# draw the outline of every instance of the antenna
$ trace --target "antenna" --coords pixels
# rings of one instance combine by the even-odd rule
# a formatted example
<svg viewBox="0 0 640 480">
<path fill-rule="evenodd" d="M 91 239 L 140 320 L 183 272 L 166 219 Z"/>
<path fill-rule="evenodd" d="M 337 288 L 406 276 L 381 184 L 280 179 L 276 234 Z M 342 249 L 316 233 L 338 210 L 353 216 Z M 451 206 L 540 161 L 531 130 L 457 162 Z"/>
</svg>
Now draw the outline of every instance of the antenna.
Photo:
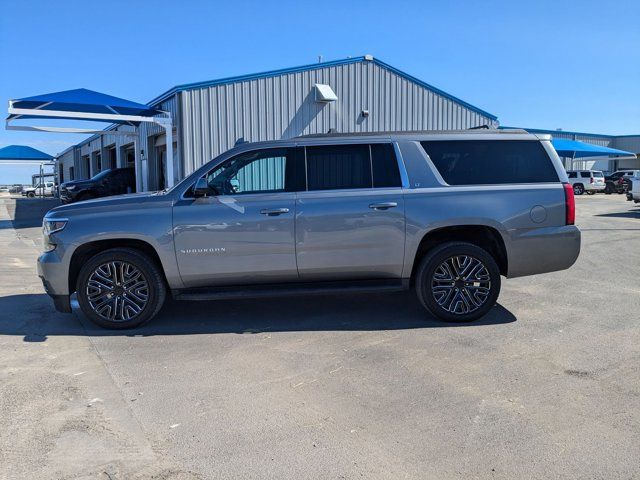
<svg viewBox="0 0 640 480">
<path fill-rule="evenodd" d="M 322 55 L 318 55 L 318 63 L 322 63 L 323 61 L 323 57 Z"/>
</svg>

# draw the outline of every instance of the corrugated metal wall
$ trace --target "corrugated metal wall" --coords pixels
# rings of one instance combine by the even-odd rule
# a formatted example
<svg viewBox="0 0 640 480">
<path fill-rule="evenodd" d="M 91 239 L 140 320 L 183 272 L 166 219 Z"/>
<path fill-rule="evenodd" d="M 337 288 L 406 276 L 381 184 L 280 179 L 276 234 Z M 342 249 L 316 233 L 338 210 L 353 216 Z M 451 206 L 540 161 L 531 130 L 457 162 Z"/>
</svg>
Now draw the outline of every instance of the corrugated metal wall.
<svg viewBox="0 0 640 480">
<path fill-rule="evenodd" d="M 612 147 L 615 148 L 635 153 L 640 155 L 640 136 L 621 136 L 613 139 Z"/>
<path fill-rule="evenodd" d="M 484 124 L 495 125 L 495 121 L 448 98 L 396 74 L 372 62 L 365 61 L 257 79 L 181 92 L 182 100 L 182 156 L 184 160 L 184 175 L 189 174 L 204 163 L 232 147 L 238 140 L 255 141 L 289 138 L 304 134 L 325 133 L 332 127 L 341 132 L 370 132 L 374 131 L 463 129 Z M 337 101 L 326 104 L 315 102 L 314 83 L 329 84 L 338 97 Z M 369 117 L 362 116 L 362 110 L 368 110 Z"/>
</svg>

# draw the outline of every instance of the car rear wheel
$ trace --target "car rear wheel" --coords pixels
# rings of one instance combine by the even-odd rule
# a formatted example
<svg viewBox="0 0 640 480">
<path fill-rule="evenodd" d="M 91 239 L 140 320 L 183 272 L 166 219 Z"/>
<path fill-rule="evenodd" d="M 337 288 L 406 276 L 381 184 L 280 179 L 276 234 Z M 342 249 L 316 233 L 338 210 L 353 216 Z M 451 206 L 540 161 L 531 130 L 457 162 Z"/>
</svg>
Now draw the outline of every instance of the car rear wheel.
<svg viewBox="0 0 640 480">
<path fill-rule="evenodd" d="M 470 243 L 450 242 L 435 248 L 423 258 L 416 274 L 416 292 L 421 303 L 429 312 L 441 320 L 453 322 L 469 322 L 484 316 L 496 303 L 500 290 L 501 282 L 499 269 L 493 257 L 483 249 Z"/>
<path fill-rule="evenodd" d="M 585 191 L 584 186 L 580 184 L 577 184 L 573 186 L 574 194 L 577 195 L 582 195 L 584 192 Z"/>
<path fill-rule="evenodd" d="M 166 287 L 162 273 L 157 265 L 146 255 L 134 249 L 121 248 L 108 250 L 92 257 L 82 268 L 78 277 L 76 290 L 79 304 L 84 314 L 92 321 L 102 327 L 112 329 L 126 329 L 138 327 L 147 322 L 157 314 L 163 305 L 166 295 Z"/>
</svg>

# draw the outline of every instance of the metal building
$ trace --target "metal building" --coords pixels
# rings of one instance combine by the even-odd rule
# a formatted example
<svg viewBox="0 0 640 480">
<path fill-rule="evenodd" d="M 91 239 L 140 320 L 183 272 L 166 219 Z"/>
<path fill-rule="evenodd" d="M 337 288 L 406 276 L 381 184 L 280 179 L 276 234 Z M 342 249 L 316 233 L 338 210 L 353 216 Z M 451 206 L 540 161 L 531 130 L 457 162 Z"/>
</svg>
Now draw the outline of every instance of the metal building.
<svg viewBox="0 0 640 480">
<path fill-rule="evenodd" d="M 171 113 L 174 125 L 174 177 L 179 180 L 240 141 L 257 141 L 289 138 L 304 134 L 325 133 L 332 129 L 341 132 L 362 132 L 404 130 L 435 130 L 464 129 L 484 125 L 495 127 L 499 124 L 496 116 L 446 93 L 371 56 L 359 57 L 255 74 L 177 86 L 149 102 L 151 106 Z M 158 125 L 142 124 L 136 129 L 130 126 L 109 127 L 131 135 L 96 135 L 59 154 L 59 182 L 87 178 L 107 168 L 135 165 L 138 173 L 138 190 L 154 190 L 166 187 L 166 138 Z"/>
</svg>

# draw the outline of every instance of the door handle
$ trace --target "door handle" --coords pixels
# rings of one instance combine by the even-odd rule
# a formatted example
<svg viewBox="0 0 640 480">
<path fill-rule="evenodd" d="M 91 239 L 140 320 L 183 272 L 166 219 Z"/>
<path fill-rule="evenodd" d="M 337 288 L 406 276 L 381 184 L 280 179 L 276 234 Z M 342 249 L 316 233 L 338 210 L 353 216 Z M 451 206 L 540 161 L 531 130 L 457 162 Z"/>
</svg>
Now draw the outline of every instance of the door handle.
<svg viewBox="0 0 640 480">
<path fill-rule="evenodd" d="M 288 213 L 289 212 L 289 208 L 277 208 L 273 209 L 262 209 L 260 212 L 261 214 L 271 216 L 276 216 L 282 214 Z"/>
<path fill-rule="evenodd" d="M 376 210 L 388 210 L 386 209 L 397 207 L 397 203 L 395 202 L 384 202 L 380 203 L 373 203 L 369 205 L 369 208 Z"/>
</svg>

